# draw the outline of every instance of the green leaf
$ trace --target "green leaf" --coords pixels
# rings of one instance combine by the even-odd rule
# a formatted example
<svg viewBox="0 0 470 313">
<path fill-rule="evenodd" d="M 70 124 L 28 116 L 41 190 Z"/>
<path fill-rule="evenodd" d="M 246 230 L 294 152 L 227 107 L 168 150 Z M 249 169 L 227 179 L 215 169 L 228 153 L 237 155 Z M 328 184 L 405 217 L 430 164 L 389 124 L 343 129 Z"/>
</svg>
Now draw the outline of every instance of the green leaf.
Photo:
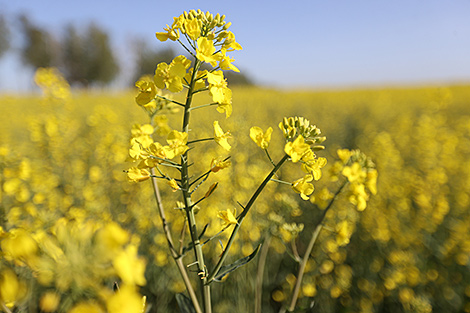
<svg viewBox="0 0 470 313">
<path fill-rule="evenodd" d="M 214 281 L 220 282 L 223 278 L 224 277 L 231 272 L 244 265 L 251 261 L 257 254 L 261 246 L 261 244 L 248 256 L 240 259 L 229 265 L 223 266 L 220 269 L 217 274 L 214 278 Z"/>
<path fill-rule="evenodd" d="M 180 309 L 180 312 L 183 313 L 196 313 L 196 311 L 193 305 L 191 300 L 185 295 L 182 293 L 178 293 L 180 294 L 176 294 L 176 300 Z"/>
</svg>

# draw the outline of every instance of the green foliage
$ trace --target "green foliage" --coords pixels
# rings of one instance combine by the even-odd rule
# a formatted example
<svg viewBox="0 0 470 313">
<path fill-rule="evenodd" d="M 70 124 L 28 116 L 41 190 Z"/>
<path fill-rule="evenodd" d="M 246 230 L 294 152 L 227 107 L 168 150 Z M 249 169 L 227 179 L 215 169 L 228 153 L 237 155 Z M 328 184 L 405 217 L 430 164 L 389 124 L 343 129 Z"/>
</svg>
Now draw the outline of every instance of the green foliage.
<svg viewBox="0 0 470 313">
<path fill-rule="evenodd" d="M 19 19 L 25 39 L 25 43 L 21 50 L 22 59 L 24 64 L 34 68 L 55 66 L 58 64 L 59 54 L 59 48 L 58 43 L 49 32 L 33 24 L 26 15 L 22 15 Z"/>
<path fill-rule="evenodd" d="M 106 84 L 112 81 L 119 71 L 119 66 L 110 45 L 109 38 L 105 31 L 101 29 L 95 24 L 90 24 L 85 32 L 81 34 L 71 25 L 68 26 L 62 43 L 63 49 L 62 63 L 65 70 L 67 80 L 71 83 L 86 86 L 94 84 Z"/>
<path fill-rule="evenodd" d="M 5 18 L 3 15 L 0 15 L 0 59 L 4 54 L 10 47 L 10 31 Z"/>
</svg>

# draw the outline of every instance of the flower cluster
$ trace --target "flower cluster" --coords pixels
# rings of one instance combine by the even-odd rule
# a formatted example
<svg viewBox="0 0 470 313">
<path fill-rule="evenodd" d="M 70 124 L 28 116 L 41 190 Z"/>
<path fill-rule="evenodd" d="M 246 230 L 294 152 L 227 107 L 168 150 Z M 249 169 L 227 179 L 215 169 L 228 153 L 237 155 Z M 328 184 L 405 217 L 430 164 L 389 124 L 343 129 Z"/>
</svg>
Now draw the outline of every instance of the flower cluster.
<svg viewBox="0 0 470 313">
<path fill-rule="evenodd" d="M 127 172 L 128 178 L 130 181 L 139 182 L 150 178 L 150 174 L 149 170 L 162 162 L 170 160 L 185 153 L 188 149 L 187 142 L 188 138 L 187 133 L 181 132 L 174 130 L 169 133 L 166 140 L 168 145 L 162 145 L 158 142 L 154 142 L 151 135 L 154 131 L 153 127 L 149 124 L 144 125 L 134 125 L 132 132 L 132 137 L 130 141 L 131 146 L 129 150 L 129 157 L 135 162 L 139 162 L 137 166 L 131 167 Z"/>
<path fill-rule="evenodd" d="M 70 86 L 60 73 L 56 68 L 40 68 L 36 71 L 34 79 L 36 83 L 43 91 L 47 99 L 64 101 L 69 99 L 71 95 L 70 90 Z"/>
<path fill-rule="evenodd" d="M 366 190 L 366 186 L 370 193 L 375 195 L 377 192 L 377 179 L 378 173 L 372 160 L 359 150 L 353 150 L 341 149 L 337 151 L 337 153 L 340 160 L 333 165 L 332 172 L 335 177 L 340 173 L 346 178 L 350 184 L 349 191 L 349 201 L 356 206 L 359 211 L 363 211 L 366 207 L 369 196 Z"/>
<path fill-rule="evenodd" d="M 310 125 L 309 121 L 302 117 L 291 117 L 289 118 L 284 118 L 278 127 L 282 130 L 287 142 L 284 148 L 285 153 L 288 155 L 293 163 L 300 162 L 302 170 L 307 174 L 304 177 L 297 180 L 292 183 L 292 187 L 295 192 L 300 194 L 302 199 L 307 200 L 314 190 L 314 186 L 309 182 L 321 179 L 321 169 L 325 166 L 327 162 L 326 158 L 316 156 L 315 151 L 321 150 L 325 148 L 319 144 L 326 140 L 326 137 L 320 136 L 321 130 L 314 125 Z"/>
<path fill-rule="evenodd" d="M 324 149 L 320 144 L 327 138 L 320 135 L 322 131 L 314 125 L 310 125 L 309 121 L 302 117 L 291 117 L 289 118 L 284 118 L 279 127 L 283 133 L 287 141 L 284 147 L 284 151 L 293 163 L 300 163 L 302 169 L 307 175 L 291 183 L 293 190 L 300 195 L 302 199 L 307 200 L 314 190 L 314 186 L 309 182 L 321 179 L 321 170 L 327 163 L 326 158 L 319 157 L 313 152 Z M 267 152 L 267 149 L 271 140 L 273 130 L 270 126 L 265 132 L 259 127 L 255 126 L 250 129 L 250 138 L 261 148 Z"/>
<path fill-rule="evenodd" d="M 163 41 L 170 40 L 179 42 L 195 58 L 195 63 L 190 70 L 191 61 L 182 55 L 175 57 L 170 64 L 163 62 L 158 64 L 152 81 L 139 80 L 136 84 L 140 91 L 136 99 L 137 103 L 145 106 L 159 96 L 156 88 L 166 89 L 174 93 L 180 92 L 185 88 L 195 91 L 201 91 L 208 90 L 219 112 L 225 113 L 228 118 L 232 112 L 232 93 L 221 70 L 232 70 L 239 73 L 239 69 L 232 64 L 233 60 L 227 53 L 236 50 L 242 50 L 241 45 L 236 42 L 234 34 L 228 30 L 231 24 L 225 21 L 225 17 L 218 14 L 214 16 L 208 12 L 196 11 L 192 10 L 188 13 L 184 12 L 180 17 L 175 17 L 172 25 L 165 28 L 165 32 L 156 32 L 157 40 Z M 200 70 L 202 63 L 210 64 L 214 70 Z M 187 46 L 180 40 L 180 36 L 184 36 L 187 41 Z"/>
</svg>

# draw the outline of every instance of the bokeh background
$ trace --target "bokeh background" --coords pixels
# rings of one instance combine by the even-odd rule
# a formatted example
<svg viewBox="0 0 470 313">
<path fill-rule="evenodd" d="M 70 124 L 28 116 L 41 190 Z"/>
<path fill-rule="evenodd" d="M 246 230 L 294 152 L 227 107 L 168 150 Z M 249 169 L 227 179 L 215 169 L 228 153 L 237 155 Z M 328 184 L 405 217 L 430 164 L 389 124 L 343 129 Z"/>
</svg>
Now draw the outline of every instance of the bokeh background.
<svg viewBox="0 0 470 313">
<path fill-rule="evenodd" d="M 277 125 L 286 116 L 305 116 L 326 135 L 325 150 L 317 154 L 329 160 L 310 200 L 304 201 L 287 185 L 270 183 L 247 219 L 228 259 L 234 261 L 251 253 L 261 242 L 267 247 L 261 298 L 262 312 L 277 312 L 290 301 L 298 268 L 294 253 L 303 254 L 329 195 L 325 188 L 334 193 L 339 187 L 330 174 L 340 148 L 360 149 L 375 162 L 379 175 L 377 195 L 371 195 L 366 209 L 360 213 L 349 201 L 345 190 L 328 213 L 324 227 L 308 261 L 297 312 L 470 312 L 470 61 L 469 1 L 324 2 L 320 1 L 197 2 L 123 1 L 0 1 L 0 201 L 0 301 L 4 312 L 126 312 L 126 306 L 121 303 L 113 311 L 109 303 L 120 303 L 113 289 L 114 283 L 139 287 L 123 291 L 127 304 L 141 301 L 137 294 L 146 296 L 150 312 L 180 312 L 174 295 L 185 290 L 168 250 L 155 206 L 150 182 L 128 183 L 124 171 L 132 165 L 128 158 L 129 142 L 137 127 L 150 121 L 135 101 L 134 81 L 142 74 L 152 74 L 157 63 L 185 52 L 173 42 L 158 43 L 154 35 L 185 10 L 196 9 L 224 14 L 243 49 L 232 53 L 241 75 L 225 73 L 233 92 L 233 115 L 227 119 L 213 108 L 194 112 L 192 126 L 199 138 L 211 136 L 214 119 L 232 134 L 230 154 L 209 141 L 192 150 L 195 172 L 207 170 L 213 157 L 231 155 L 232 166 L 211 176 L 206 185 L 219 181 L 219 188 L 201 207 L 198 217 L 207 228 L 205 239 L 222 229 L 217 210 L 238 207 L 237 202 L 245 203 L 271 166 L 263 152 L 249 139 L 249 127 L 274 128 L 270 152 L 275 161 L 283 155 L 283 137 Z M 214 312 L 255 312 L 256 275 L 260 270 L 260 256 L 213 287 Z M 161 189 L 173 236 L 178 239 L 185 225 L 180 211 L 174 209 L 179 196 L 163 183 Z M 181 129 L 181 113 L 171 109 L 158 116 L 154 139 L 164 143 L 168 129 Z M 222 251 L 215 239 L 204 247 L 210 269 Z M 294 167 L 286 167 L 279 175 L 291 182 L 303 175 Z M 42 92 L 33 79 L 38 67 L 57 67 L 41 77 Z M 211 102 L 209 96 L 197 95 L 196 104 Z M 184 259 L 185 265 L 195 261 L 189 252 Z M 189 271 L 195 286 L 197 274 Z M 226 232 L 217 239 L 226 242 Z"/>
</svg>

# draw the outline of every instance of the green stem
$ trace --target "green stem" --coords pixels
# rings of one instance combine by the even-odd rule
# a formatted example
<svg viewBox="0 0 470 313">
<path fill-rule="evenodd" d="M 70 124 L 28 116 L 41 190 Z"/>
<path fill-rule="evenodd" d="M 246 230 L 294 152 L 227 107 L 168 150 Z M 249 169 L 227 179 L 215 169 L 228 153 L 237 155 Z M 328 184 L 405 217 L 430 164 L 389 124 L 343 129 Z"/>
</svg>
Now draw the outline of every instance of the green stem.
<svg viewBox="0 0 470 313">
<path fill-rule="evenodd" d="M 206 141 L 214 140 L 214 137 L 211 137 L 211 138 L 195 139 L 197 140 L 188 141 L 187 143 L 188 145 L 194 143 Z"/>
<path fill-rule="evenodd" d="M 237 224 L 235 224 L 234 228 L 225 248 L 217 264 L 211 273 L 207 280 L 207 284 L 211 283 L 214 279 L 218 272 L 222 266 L 228 254 L 228 252 L 244 219 L 260 194 L 267 184 L 283 164 L 289 157 L 286 153 L 283 157 L 275 166 L 259 186 L 255 192 L 250 199 L 248 203 L 245 207 L 243 212 L 239 215 Z"/>
<path fill-rule="evenodd" d="M 271 181 L 280 183 L 292 186 L 292 183 L 290 182 L 288 182 L 272 178 L 271 177 Z"/>
<path fill-rule="evenodd" d="M 270 162 L 274 167 L 275 165 L 275 164 L 272 159 L 267 149 L 268 148 L 264 149 L 265 152 Z"/>
<path fill-rule="evenodd" d="M 162 224 L 163 230 L 167 239 L 167 242 L 172 256 L 177 266 L 184 283 L 194 307 L 197 313 L 202 313 L 201 306 L 200 308 L 199 302 L 192 286 L 181 256 L 175 249 L 173 242 L 172 236 L 166 218 L 161 197 L 158 186 L 157 179 L 154 177 L 152 177 L 152 183 L 158 210 Z M 152 174 L 155 173 L 155 169 L 151 169 Z"/>
<path fill-rule="evenodd" d="M 183 106 L 184 108 L 184 104 L 181 103 L 177 101 L 170 99 L 167 98 L 163 96 L 161 96 L 157 94 L 156 97 L 162 99 L 163 99 L 170 102 L 174 103 L 180 106 Z"/>
<path fill-rule="evenodd" d="M 211 104 L 206 104 L 198 106 L 191 108 L 190 107 L 190 111 L 202 108 L 211 106 L 218 105 L 218 103 L 209 103 Z"/>
<path fill-rule="evenodd" d="M 191 195 L 189 191 L 190 183 L 190 177 L 188 171 L 189 167 L 188 152 L 187 150 L 181 157 L 181 178 L 183 198 L 187 215 L 189 231 L 190 233 L 198 268 L 198 275 L 200 275 L 202 293 L 204 310 L 205 313 L 211 313 L 212 311 L 211 307 L 210 288 L 206 283 L 207 280 L 206 275 L 206 268 L 201 244 L 198 235 L 197 226 L 192 203 Z M 201 65 L 201 61 L 195 59 L 193 70 L 187 95 L 185 104 L 183 120 L 183 127 L 182 131 L 188 134 L 189 132 L 190 111 L 191 107 L 194 88 L 198 71 Z"/>
<path fill-rule="evenodd" d="M 264 272 L 270 243 L 272 236 L 268 233 L 266 237 L 262 246 L 258 260 L 258 268 L 256 277 L 255 300 L 255 313 L 262 313 L 262 302 L 263 280 Z"/>
<path fill-rule="evenodd" d="M 326 208 L 324 209 L 310 240 L 310 241 L 300 264 L 295 286 L 293 292 L 291 302 L 288 309 L 289 312 L 292 312 L 295 308 L 299 294 L 306 265 L 313 249 L 313 247 L 323 226 L 322 225 L 327 213 L 331 207 L 337 197 L 344 187 L 348 181 L 345 181 L 336 192 Z M 282 306 L 280 313 L 285 312 L 286 308 Z"/>
<path fill-rule="evenodd" d="M 170 252 L 176 264 L 184 283 L 194 307 L 197 313 L 203 313 L 187 272 L 186 268 L 184 265 L 183 260 L 180 253 L 177 252 L 174 245 L 171 232 L 169 226 L 167 222 L 162 200 L 159 189 L 158 184 L 157 178 L 153 176 L 155 176 L 155 168 L 151 168 L 152 180 L 152 184 L 160 218 L 162 222 L 162 226 L 166 237 Z M 154 125 L 153 115 L 150 115 L 150 123 L 153 127 Z"/>
</svg>

